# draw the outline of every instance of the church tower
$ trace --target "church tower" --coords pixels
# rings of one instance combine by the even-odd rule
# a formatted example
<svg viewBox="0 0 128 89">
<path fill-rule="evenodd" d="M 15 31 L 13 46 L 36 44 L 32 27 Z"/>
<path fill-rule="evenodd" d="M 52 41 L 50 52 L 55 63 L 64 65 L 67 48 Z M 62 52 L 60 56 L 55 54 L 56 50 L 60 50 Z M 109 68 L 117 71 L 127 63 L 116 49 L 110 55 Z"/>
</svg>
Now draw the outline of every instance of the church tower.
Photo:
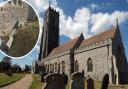
<svg viewBox="0 0 128 89">
<path fill-rule="evenodd" d="M 47 57 L 52 50 L 58 46 L 59 46 L 59 12 L 58 12 L 52 8 L 51 9 L 50 4 L 48 8 L 45 12 L 44 19 L 43 32 L 42 30 L 41 44 L 40 49 L 39 60 L 41 60 L 43 58 Z"/>
</svg>

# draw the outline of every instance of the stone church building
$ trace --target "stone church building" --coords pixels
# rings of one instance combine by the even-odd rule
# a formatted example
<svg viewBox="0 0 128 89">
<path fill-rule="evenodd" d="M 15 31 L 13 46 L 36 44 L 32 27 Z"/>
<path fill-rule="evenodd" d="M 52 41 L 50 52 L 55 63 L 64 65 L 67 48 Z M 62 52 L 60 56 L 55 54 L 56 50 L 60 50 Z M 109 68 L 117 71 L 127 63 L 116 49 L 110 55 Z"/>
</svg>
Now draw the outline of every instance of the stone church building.
<svg viewBox="0 0 128 89">
<path fill-rule="evenodd" d="M 109 29 L 104 32 L 102 32 L 89 38 L 85 39 L 84 38 L 83 34 L 82 34 L 74 39 L 72 39 L 69 41 L 61 45 L 59 45 L 59 12 L 58 12 L 49 6 L 49 7 L 45 12 L 44 21 L 44 25 L 42 34 L 41 45 L 40 50 L 39 59 L 36 63 L 36 65 L 43 66 L 45 67 L 45 72 L 48 73 L 53 72 L 60 73 L 64 72 L 68 75 L 70 76 L 73 72 L 77 71 L 78 72 L 84 72 L 85 76 L 89 75 L 94 79 L 101 81 L 105 74 L 108 74 L 110 78 L 110 83 L 120 84 L 128 82 L 128 66 L 124 48 L 118 22 L 116 26 Z M 33 68 L 33 69 L 38 67 L 35 66 L 31 67 Z"/>
</svg>

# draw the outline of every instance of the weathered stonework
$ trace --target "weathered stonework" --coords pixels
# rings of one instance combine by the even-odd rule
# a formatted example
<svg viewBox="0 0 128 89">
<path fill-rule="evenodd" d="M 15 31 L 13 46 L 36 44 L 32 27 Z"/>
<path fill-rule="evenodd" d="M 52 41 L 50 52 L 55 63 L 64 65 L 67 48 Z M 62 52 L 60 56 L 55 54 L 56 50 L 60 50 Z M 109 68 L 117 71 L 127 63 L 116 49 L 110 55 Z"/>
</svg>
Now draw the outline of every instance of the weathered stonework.
<svg viewBox="0 0 128 89">
<path fill-rule="evenodd" d="M 25 23 L 28 19 L 32 19 L 32 15 L 34 16 L 34 14 L 30 14 L 30 13 L 34 12 L 32 8 L 27 4 L 26 3 L 21 1 L 22 0 L 11 0 L 13 1 L 9 1 L 9 2 L 4 4 L 4 5 L 0 7 L 0 36 L 7 36 L 12 32 L 13 28 L 22 26 L 23 24 L 24 26 L 24 21 Z"/>
</svg>

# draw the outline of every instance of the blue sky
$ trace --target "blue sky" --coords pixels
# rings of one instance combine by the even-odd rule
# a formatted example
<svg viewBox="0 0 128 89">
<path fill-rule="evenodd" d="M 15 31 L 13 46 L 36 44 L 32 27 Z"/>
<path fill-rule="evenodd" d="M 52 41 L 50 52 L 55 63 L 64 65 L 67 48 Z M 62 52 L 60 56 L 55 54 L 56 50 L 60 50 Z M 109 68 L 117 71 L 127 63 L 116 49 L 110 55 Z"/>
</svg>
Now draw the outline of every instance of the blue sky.
<svg viewBox="0 0 128 89">
<path fill-rule="evenodd" d="M 60 44 L 62 44 L 67 41 L 76 37 L 80 35 L 81 31 L 83 33 L 85 38 L 87 38 L 93 35 L 97 34 L 110 28 L 111 26 L 116 24 L 115 19 L 118 18 L 119 20 L 119 24 L 122 37 L 125 49 L 126 54 L 128 59 L 128 34 L 128 0 L 50 0 L 51 4 L 52 7 L 59 11 L 60 15 Z M 39 16 L 41 24 L 42 26 L 43 24 L 43 17 L 45 9 L 48 7 L 48 0 L 25 0 L 28 2 L 32 5 L 37 12 Z M 39 43 L 38 43 L 33 51 L 28 55 L 22 58 L 18 58 L 14 60 L 13 59 L 13 63 L 17 63 L 21 65 L 22 66 L 26 64 L 31 64 L 33 60 L 37 59 L 39 51 Z M 4 58 L 3 57 L 3 54 L 0 53 L 0 59 Z"/>
</svg>

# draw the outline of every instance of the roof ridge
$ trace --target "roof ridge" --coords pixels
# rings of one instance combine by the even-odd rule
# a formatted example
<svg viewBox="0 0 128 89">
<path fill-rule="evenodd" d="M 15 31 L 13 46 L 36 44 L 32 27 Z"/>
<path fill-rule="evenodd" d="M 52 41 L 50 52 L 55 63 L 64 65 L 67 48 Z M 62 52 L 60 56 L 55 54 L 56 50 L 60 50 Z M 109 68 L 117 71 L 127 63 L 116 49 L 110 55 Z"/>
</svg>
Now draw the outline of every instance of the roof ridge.
<svg viewBox="0 0 128 89">
<path fill-rule="evenodd" d="M 110 28 L 110 29 L 97 34 L 90 37 L 82 41 L 81 46 L 86 45 L 88 45 L 92 43 L 98 42 L 105 39 L 109 38 L 114 37 L 114 35 L 116 31 L 115 27 L 114 27 Z"/>
<path fill-rule="evenodd" d="M 53 49 L 49 55 L 47 56 L 51 56 L 59 53 L 60 51 L 64 51 L 73 47 L 74 47 L 75 43 L 77 42 L 81 35 L 77 37 L 76 37 L 73 39 L 72 39 L 65 43 Z M 58 53 L 53 53 L 56 52 Z M 66 45 L 66 49 L 65 47 Z M 59 52 L 57 52 L 58 50 Z"/>
</svg>

